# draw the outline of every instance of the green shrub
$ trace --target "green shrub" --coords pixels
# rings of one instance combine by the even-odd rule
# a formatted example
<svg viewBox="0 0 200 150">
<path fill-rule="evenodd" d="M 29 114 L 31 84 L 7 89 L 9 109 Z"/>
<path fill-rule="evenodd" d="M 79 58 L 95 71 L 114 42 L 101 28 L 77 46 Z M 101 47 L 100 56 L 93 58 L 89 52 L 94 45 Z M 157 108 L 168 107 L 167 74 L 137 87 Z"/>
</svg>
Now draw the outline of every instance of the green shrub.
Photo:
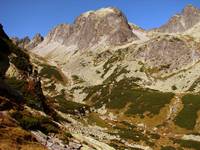
<svg viewBox="0 0 200 150">
<path fill-rule="evenodd" d="M 39 128 L 40 127 L 39 120 L 40 119 L 30 116 L 23 115 L 23 114 L 19 112 L 16 112 L 12 114 L 12 117 L 17 120 L 20 124 L 21 127 L 27 130 L 35 130 Z"/>
<path fill-rule="evenodd" d="M 183 102 L 184 107 L 183 108 L 180 112 L 176 117 L 174 121 L 176 125 L 177 125 L 183 128 L 189 129 L 193 130 L 192 129 L 195 127 L 197 116 L 198 118 L 197 113 L 200 109 L 200 95 L 186 94 L 188 95 L 183 96 L 182 100 Z"/>
<path fill-rule="evenodd" d="M 69 139 L 70 139 L 74 136 L 70 135 L 72 134 L 68 132 L 64 132 L 63 137 L 61 137 L 61 138 L 64 143 L 65 144 L 69 144 Z"/>
<path fill-rule="evenodd" d="M 17 90 L 22 91 L 26 83 L 26 81 L 24 80 L 19 80 L 14 77 L 10 78 L 5 79 L 5 82 L 14 89 Z"/>
<path fill-rule="evenodd" d="M 79 103 L 78 103 L 71 101 L 65 99 L 64 95 L 60 94 L 62 95 L 58 95 L 54 97 L 58 102 L 59 104 L 58 110 L 65 113 L 74 113 L 75 110 L 79 110 L 83 108 L 84 107 L 88 108 L 87 107 L 87 106 L 83 104 Z"/>
<path fill-rule="evenodd" d="M 136 128 L 136 126 L 125 121 L 121 121 L 123 122 L 119 122 L 121 123 L 128 127 L 128 128 L 132 129 Z"/>
<path fill-rule="evenodd" d="M 85 81 L 83 79 L 76 75 L 72 75 L 72 78 L 75 83 L 83 83 Z"/>
<path fill-rule="evenodd" d="M 180 140 L 175 139 L 173 140 L 175 144 L 176 143 L 180 144 L 181 147 L 187 148 L 191 148 L 197 150 L 199 150 L 200 146 L 200 142 L 189 140 Z"/>
<path fill-rule="evenodd" d="M 35 109 L 43 111 L 44 110 L 43 106 L 44 102 L 44 98 L 45 98 L 42 93 L 40 85 L 35 86 L 34 89 L 35 87 L 34 93 L 32 93 L 28 91 L 27 90 L 27 83 L 28 85 L 27 81 L 23 80 L 16 79 L 15 77 L 11 78 L 7 78 L 5 81 L 10 87 L 16 90 L 22 94 L 25 100 L 25 103 L 29 106 Z"/>
<path fill-rule="evenodd" d="M 199 86 L 200 81 L 200 77 L 196 79 L 193 83 L 188 90 L 189 91 L 194 91 L 197 86 L 198 84 Z"/>
<path fill-rule="evenodd" d="M 117 127 L 114 127 L 114 129 L 117 129 L 118 133 L 115 133 L 120 136 L 120 138 L 127 140 L 132 140 L 136 142 L 143 141 L 148 145 L 154 146 L 152 145 L 155 145 L 151 142 L 150 141 L 150 140 L 147 135 L 143 134 L 142 132 L 137 130 L 136 128 L 136 130 L 128 128 L 127 130 L 127 128 L 123 128 L 119 127 L 115 126 Z"/>
<path fill-rule="evenodd" d="M 99 114 L 91 113 L 90 113 L 88 117 L 88 123 L 90 124 L 99 126 L 104 128 L 109 126 L 108 125 L 106 122 L 107 121 L 102 120 L 98 115 Z"/>
<path fill-rule="evenodd" d="M 146 112 L 151 116 L 151 115 L 158 114 L 163 107 L 170 102 L 174 95 L 173 93 L 166 93 L 148 89 L 144 89 L 140 87 L 135 83 L 141 79 L 137 78 L 125 78 L 117 82 L 115 81 L 116 77 L 109 77 L 108 81 L 104 82 L 104 84 L 91 87 L 84 89 L 84 92 L 88 93 L 87 98 L 86 96 L 85 100 L 90 100 L 90 103 L 93 103 L 96 108 L 99 108 L 106 104 L 106 107 L 110 109 L 114 109 L 118 110 L 123 108 L 128 104 L 130 104 L 128 109 L 125 113 L 125 114 L 130 115 L 135 115 L 137 114 L 141 116 Z M 99 93 L 101 94 L 96 94 Z"/>
<path fill-rule="evenodd" d="M 171 146 L 163 146 L 162 145 L 161 150 L 177 150 L 173 147 Z"/>
<path fill-rule="evenodd" d="M 130 105 L 128 110 L 127 110 L 126 114 L 130 115 L 134 114 L 134 115 L 138 114 L 142 116 L 146 112 L 148 112 L 148 115 L 151 116 L 157 114 L 159 114 L 161 108 L 163 108 L 166 104 L 170 103 L 170 102 L 174 95 L 173 93 L 165 93 L 156 91 L 145 90 L 141 90 L 137 91 L 137 93 L 138 96 L 137 99 L 133 100 L 131 105 Z"/>
<path fill-rule="evenodd" d="M 49 119 L 49 118 L 41 116 L 39 117 L 38 115 L 38 117 L 25 114 L 24 114 L 21 112 L 15 111 L 17 112 L 12 113 L 11 116 L 18 121 L 21 127 L 27 130 L 39 130 L 46 134 L 51 133 L 49 132 L 53 133 L 57 133 L 58 131 L 58 126 Z"/>
<path fill-rule="evenodd" d="M 73 137 L 71 133 L 67 132 L 65 132 L 64 135 L 65 137 L 72 138 Z"/>
<path fill-rule="evenodd" d="M 61 74 L 55 66 L 43 65 L 43 67 L 40 72 L 39 75 L 46 78 L 52 78 L 53 77 L 59 81 L 62 82 L 64 81 L 62 75 Z"/>
<path fill-rule="evenodd" d="M 177 88 L 174 84 L 172 87 L 172 90 L 176 90 Z"/>
<path fill-rule="evenodd" d="M 29 93 L 24 93 L 24 97 L 26 101 L 27 106 L 28 106 L 37 110 L 39 110 L 44 111 L 43 100 L 39 99 L 35 96 Z"/>
<path fill-rule="evenodd" d="M 18 68 L 20 70 L 26 71 L 30 73 L 32 72 L 32 66 L 29 60 L 24 57 L 14 57 L 11 59 L 11 63 L 15 65 L 17 69 Z"/>
<path fill-rule="evenodd" d="M 159 134 L 151 133 L 150 135 L 152 139 L 160 139 L 160 135 Z"/>
</svg>

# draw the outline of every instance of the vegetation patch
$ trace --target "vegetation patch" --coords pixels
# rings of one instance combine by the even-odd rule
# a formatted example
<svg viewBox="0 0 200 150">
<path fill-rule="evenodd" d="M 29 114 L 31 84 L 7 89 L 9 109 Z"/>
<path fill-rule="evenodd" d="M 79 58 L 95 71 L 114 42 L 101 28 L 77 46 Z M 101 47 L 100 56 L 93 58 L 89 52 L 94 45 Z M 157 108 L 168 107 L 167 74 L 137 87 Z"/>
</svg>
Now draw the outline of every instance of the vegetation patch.
<svg viewBox="0 0 200 150">
<path fill-rule="evenodd" d="M 100 76 L 103 78 L 114 65 L 114 63 L 119 62 L 117 61 L 122 61 L 124 59 L 125 55 L 125 53 L 126 53 L 128 49 L 126 48 L 124 49 L 120 49 L 115 52 L 112 56 L 113 57 L 111 57 L 104 63 L 103 67 L 104 73 Z"/>
<path fill-rule="evenodd" d="M 37 96 L 40 95 L 37 93 L 40 93 L 39 88 L 38 86 L 34 87 L 35 89 L 34 93 L 31 93 L 31 92 L 27 90 L 28 82 L 24 80 L 20 80 L 14 77 L 12 78 L 7 78 L 5 81 L 9 86 L 15 90 L 16 90 L 22 94 L 25 100 L 25 103 L 32 108 L 39 110 L 42 110 L 42 112 L 44 108 L 43 107 L 44 100 L 42 96 L 41 97 Z"/>
<path fill-rule="evenodd" d="M 174 84 L 171 88 L 173 89 L 171 90 L 177 90 L 177 88 Z"/>
<path fill-rule="evenodd" d="M 10 58 L 12 64 L 14 64 L 16 68 L 18 68 L 20 70 L 30 73 L 32 73 L 32 65 L 29 59 L 29 55 L 26 52 L 15 45 L 11 42 L 11 41 L 7 40 L 6 41 L 9 46 L 9 48 L 14 55 L 15 53 L 15 56 L 13 55 L 10 56 L 11 60 Z"/>
<path fill-rule="evenodd" d="M 174 121 L 176 125 L 180 126 L 180 127 L 192 130 L 195 127 L 197 116 L 198 118 L 197 113 L 200 109 L 200 95 L 188 94 L 184 96 L 183 97 L 182 99 L 184 107 L 183 108 L 180 112 L 176 117 Z"/>
<path fill-rule="evenodd" d="M 109 59 L 108 60 L 103 66 L 104 72 L 101 76 L 103 78 L 109 70 L 113 67 L 113 63 L 117 61 L 118 61 L 118 57 L 113 57 L 115 56 L 112 57 Z"/>
<path fill-rule="evenodd" d="M 64 95 L 60 94 L 62 95 L 58 95 L 54 97 L 58 102 L 59 104 L 58 110 L 64 113 L 74 113 L 76 109 L 77 110 L 79 111 L 82 110 L 84 109 L 82 108 L 86 108 L 89 106 L 83 105 L 85 104 L 77 103 L 72 101 L 66 100 Z"/>
<path fill-rule="evenodd" d="M 152 146 L 155 144 L 151 142 L 147 135 L 143 134 L 142 131 L 137 130 L 128 128 L 126 128 L 116 127 L 118 126 L 114 127 L 114 129 L 115 129 L 119 132 L 116 134 L 120 136 L 120 138 L 127 140 L 134 140 L 132 141 L 137 142 L 144 141 L 147 145 Z"/>
<path fill-rule="evenodd" d="M 57 133 L 58 131 L 58 126 L 54 123 L 47 117 L 32 116 L 32 115 L 22 113 L 22 112 L 17 111 L 13 113 L 12 112 L 11 116 L 18 121 L 21 127 L 27 130 L 39 130 L 46 134 L 51 133 Z"/>
<path fill-rule="evenodd" d="M 121 123 L 127 127 L 132 129 L 136 128 L 136 126 L 125 121 L 121 121 L 123 122 L 119 122 Z"/>
<path fill-rule="evenodd" d="M 69 140 L 73 137 L 72 134 L 66 131 L 66 133 L 65 131 L 61 138 L 63 140 L 64 144 L 69 144 Z"/>
<path fill-rule="evenodd" d="M 195 80 L 193 84 L 192 84 L 188 90 L 189 91 L 194 91 L 197 85 L 199 85 L 200 81 L 200 76 L 199 78 Z"/>
<path fill-rule="evenodd" d="M 61 74 L 55 66 L 50 66 L 45 64 L 45 66 L 43 63 L 42 67 L 43 67 L 40 72 L 39 75 L 43 77 L 47 78 L 51 79 L 49 78 L 54 78 L 61 82 L 65 81 L 64 80 Z"/>
<path fill-rule="evenodd" d="M 72 78 L 73 80 L 76 84 L 85 82 L 83 79 L 76 75 L 72 75 Z"/>
<path fill-rule="evenodd" d="M 147 90 L 139 89 L 140 90 L 135 90 L 134 89 L 133 94 L 136 95 L 136 98 L 132 100 L 132 102 L 127 111 L 126 114 L 131 115 L 137 115 L 143 116 L 143 115 L 145 112 L 150 116 L 154 115 L 159 114 L 161 108 L 162 108 L 167 104 L 169 104 L 174 95 L 173 93 L 167 93 L 156 91 L 151 90 Z"/>
<path fill-rule="evenodd" d="M 195 150 L 199 150 L 200 146 L 200 142 L 189 140 L 174 139 L 174 141 L 173 139 L 174 143 L 178 143 L 181 147 L 195 149 Z"/>
<path fill-rule="evenodd" d="M 19 80 L 15 77 L 11 77 L 13 78 L 9 78 L 5 79 L 5 82 L 14 89 L 17 90 L 21 91 L 21 89 L 22 91 L 25 85 L 26 85 L 26 81 L 24 80 Z"/>
<path fill-rule="evenodd" d="M 97 115 L 99 114 L 94 113 L 90 113 L 88 117 L 88 123 L 92 125 L 96 125 L 104 128 L 109 126 L 108 125 L 108 124 Z"/>
<path fill-rule="evenodd" d="M 129 78 L 123 77 L 125 78 L 117 82 L 116 80 L 116 76 L 112 74 L 109 78 L 104 81 L 104 84 L 95 86 L 88 88 L 84 89 L 84 92 L 88 93 L 87 98 L 86 96 L 85 100 L 89 100 L 96 108 L 99 108 L 106 104 L 106 107 L 110 109 L 115 109 L 117 110 L 122 109 L 128 104 L 129 104 L 129 108 L 128 109 L 125 113 L 127 115 L 138 115 L 143 116 L 144 113 L 146 113 L 150 116 L 154 115 L 159 113 L 161 108 L 163 108 L 166 104 L 170 103 L 170 102 L 174 95 L 173 93 L 166 93 L 148 89 L 144 89 L 140 87 L 135 83 L 141 79 L 137 78 Z"/>
<path fill-rule="evenodd" d="M 171 146 L 163 146 L 162 145 L 161 150 L 175 150 L 177 149 Z"/>
<path fill-rule="evenodd" d="M 26 71 L 30 73 L 32 72 L 32 66 L 29 60 L 30 59 L 28 59 L 24 57 L 12 57 L 11 59 L 11 63 L 15 65 L 17 69 L 18 68 L 20 70 Z"/>
</svg>

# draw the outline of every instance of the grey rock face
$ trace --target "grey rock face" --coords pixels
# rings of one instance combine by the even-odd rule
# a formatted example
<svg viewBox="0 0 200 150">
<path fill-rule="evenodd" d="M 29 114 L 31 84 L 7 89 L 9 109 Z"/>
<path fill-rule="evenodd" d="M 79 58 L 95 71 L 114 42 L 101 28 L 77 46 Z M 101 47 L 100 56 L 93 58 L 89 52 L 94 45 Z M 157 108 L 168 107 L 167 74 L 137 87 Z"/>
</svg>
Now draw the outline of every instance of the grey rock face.
<svg viewBox="0 0 200 150">
<path fill-rule="evenodd" d="M 191 5 L 189 5 L 185 7 L 181 13 L 182 14 L 178 14 L 172 17 L 167 23 L 167 24 L 164 25 L 157 29 L 155 29 L 156 31 L 163 32 L 175 33 L 178 32 L 183 32 L 192 27 L 197 23 L 200 22 L 200 9 L 196 8 Z"/>
<path fill-rule="evenodd" d="M 48 42 L 55 41 L 60 43 L 66 46 L 75 45 L 77 46 L 77 49 L 86 49 L 91 47 L 95 45 L 119 45 L 129 41 L 137 39 L 137 36 L 133 34 L 125 16 L 118 10 L 114 8 L 106 8 L 95 11 L 93 11 L 85 13 L 79 16 L 72 25 L 64 24 L 59 25 L 50 32 L 47 37 L 48 41 Z"/>
<path fill-rule="evenodd" d="M 181 39 L 177 37 L 171 36 L 167 36 L 163 38 L 157 38 L 150 40 L 147 44 L 140 48 L 138 52 L 136 57 L 138 58 L 142 58 L 146 64 L 148 64 L 152 68 L 156 68 L 159 70 L 166 70 L 171 71 L 175 69 L 179 69 L 186 65 L 197 61 L 200 57 L 200 53 L 198 49 L 198 47 L 186 40 Z"/>
</svg>

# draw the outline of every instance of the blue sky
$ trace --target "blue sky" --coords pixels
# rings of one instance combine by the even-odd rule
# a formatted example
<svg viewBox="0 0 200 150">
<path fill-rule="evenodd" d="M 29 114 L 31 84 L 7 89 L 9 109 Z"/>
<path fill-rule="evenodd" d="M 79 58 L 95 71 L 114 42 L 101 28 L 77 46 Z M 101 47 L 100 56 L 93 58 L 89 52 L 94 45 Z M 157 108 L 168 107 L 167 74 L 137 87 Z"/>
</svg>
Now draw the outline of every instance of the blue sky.
<svg viewBox="0 0 200 150">
<path fill-rule="evenodd" d="M 33 37 L 36 33 L 40 33 L 45 36 L 52 28 L 58 24 L 63 23 L 72 23 L 77 16 L 86 11 L 91 10 L 95 10 L 104 7 L 113 6 L 119 8 L 127 17 L 130 22 L 134 23 L 143 28 L 146 29 L 157 27 L 167 22 L 168 19 L 173 15 L 181 11 L 187 4 L 191 4 L 199 8 L 200 8 L 200 0 L 0 0 L 0 21 L 3 25 L 5 30 L 9 36 L 17 36 L 21 38 L 25 36 Z"/>
</svg>

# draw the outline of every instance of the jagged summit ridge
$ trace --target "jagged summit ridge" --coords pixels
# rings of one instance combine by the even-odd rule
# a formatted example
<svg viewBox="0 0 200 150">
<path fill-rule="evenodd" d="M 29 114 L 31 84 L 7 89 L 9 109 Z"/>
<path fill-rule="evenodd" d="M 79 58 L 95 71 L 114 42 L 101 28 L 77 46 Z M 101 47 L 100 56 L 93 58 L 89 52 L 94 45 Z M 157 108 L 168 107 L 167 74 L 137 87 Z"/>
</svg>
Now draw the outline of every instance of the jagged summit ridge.
<svg viewBox="0 0 200 150">
<path fill-rule="evenodd" d="M 88 11 L 82 14 L 82 16 L 87 17 L 91 14 L 93 13 L 94 14 L 100 16 L 98 17 L 102 17 L 110 13 L 121 13 L 119 10 L 113 7 L 109 7 L 105 8 L 102 8 L 95 11 L 94 10 Z"/>
<path fill-rule="evenodd" d="M 93 50 L 98 48 L 99 49 L 106 47 L 114 46 L 123 44 L 138 39 L 136 35 L 132 33 L 131 27 L 130 27 L 126 18 L 121 11 L 115 8 L 103 8 L 103 9 L 92 11 L 87 12 L 77 17 L 73 24 L 61 24 L 57 26 L 51 31 L 50 31 L 42 45 L 43 48 L 46 44 L 54 42 L 58 43 L 65 46 L 66 47 L 74 47 L 69 49 L 71 50 L 69 51 L 84 50 Z"/>
<path fill-rule="evenodd" d="M 200 21 L 200 9 L 197 8 L 191 5 L 187 5 L 182 11 L 180 14 L 177 14 L 171 18 L 168 22 L 159 28 L 154 30 L 160 32 L 165 32 L 172 33 L 183 32 L 191 28 Z"/>
<path fill-rule="evenodd" d="M 40 33 L 36 33 L 34 37 L 31 39 L 27 36 L 21 39 L 17 37 L 12 37 L 11 39 L 13 43 L 21 48 L 25 49 L 30 50 L 34 48 L 43 41 L 44 38 L 43 37 Z"/>
</svg>

